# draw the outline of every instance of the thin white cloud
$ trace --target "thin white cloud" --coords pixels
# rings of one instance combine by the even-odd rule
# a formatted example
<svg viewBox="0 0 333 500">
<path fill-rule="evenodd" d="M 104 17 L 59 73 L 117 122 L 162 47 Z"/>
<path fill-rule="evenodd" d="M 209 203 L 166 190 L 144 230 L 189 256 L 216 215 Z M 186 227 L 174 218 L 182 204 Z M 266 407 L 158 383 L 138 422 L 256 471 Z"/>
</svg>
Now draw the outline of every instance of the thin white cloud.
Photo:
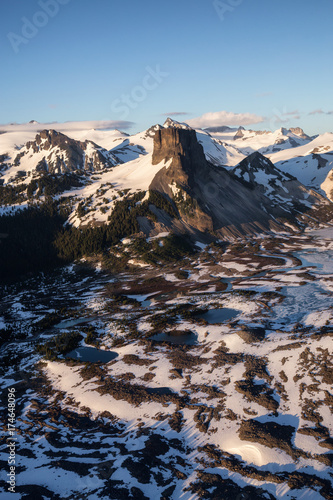
<svg viewBox="0 0 333 500">
<path fill-rule="evenodd" d="M 59 122 L 40 123 L 36 122 L 20 124 L 16 124 L 16 123 L 0 125 L 0 131 L 7 132 L 35 131 L 37 132 L 44 129 L 54 129 L 61 132 L 76 130 L 76 131 L 93 129 L 98 130 L 102 130 L 109 129 L 107 130 L 118 129 L 125 130 L 133 126 L 134 122 L 124 121 L 119 121 L 102 120 L 98 121 L 84 121 L 57 123 Z"/>
<path fill-rule="evenodd" d="M 272 110 L 273 112 L 274 113 L 269 122 L 271 126 L 271 128 L 280 125 L 288 124 L 291 121 L 298 120 L 301 118 L 301 114 L 299 110 L 287 111 L 287 107 L 285 107 L 281 110 L 280 110 L 276 108 Z"/>
<path fill-rule="evenodd" d="M 274 116 L 271 120 L 272 123 L 277 124 L 286 124 L 291 121 L 294 120 L 298 120 L 302 117 L 298 114 L 289 114 L 289 113 L 284 115 L 278 116 Z"/>
<path fill-rule="evenodd" d="M 202 115 L 202 116 L 188 120 L 187 119 L 187 123 L 192 127 L 199 128 L 203 128 L 219 126 L 225 125 L 230 126 L 239 125 L 247 125 L 259 123 L 263 122 L 264 118 L 255 114 L 245 113 L 236 113 L 224 111 L 219 112 L 210 112 Z"/>
<path fill-rule="evenodd" d="M 322 114 L 324 114 L 324 111 L 321 109 L 317 109 L 315 110 L 314 110 L 310 112 L 309 111 L 309 115 Z"/>
<path fill-rule="evenodd" d="M 317 109 L 315 110 L 310 112 L 309 115 L 322 114 L 328 115 L 332 115 L 333 114 L 333 110 L 328 111 L 324 111 L 321 109 Z"/>
<path fill-rule="evenodd" d="M 286 112 L 283 113 L 284 116 L 291 116 L 295 115 L 299 116 L 299 113 L 301 113 L 297 110 L 294 111 Z"/>
<path fill-rule="evenodd" d="M 188 112 L 183 112 L 175 111 L 177 112 L 163 113 L 162 116 L 168 116 L 166 117 L 173 116 L 181 116 L 188 115 L 192 114 Z"/>
</svg>

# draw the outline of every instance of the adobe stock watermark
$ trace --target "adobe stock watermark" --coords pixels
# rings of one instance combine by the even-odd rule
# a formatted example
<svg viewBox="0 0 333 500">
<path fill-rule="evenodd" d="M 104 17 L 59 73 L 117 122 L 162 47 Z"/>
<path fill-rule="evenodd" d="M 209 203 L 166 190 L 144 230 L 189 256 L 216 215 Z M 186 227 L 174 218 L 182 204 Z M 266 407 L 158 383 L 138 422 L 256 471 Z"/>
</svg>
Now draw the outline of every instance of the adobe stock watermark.
<svg viewBox="0 0 333 500">
<path fill-rule="evenodd" d="M 228 187 L 230 183 L 231 179 L 231 177 L 227 174 L 225 174 L 223 178 L 223 182 L 222 184 L 218 184 L 212 180 L 207 182 L 203 186 L 203 192 L 206 198 L 211 201 L 218 199 L 222 200 L 223 196 L 223 191 L 225 191 Z"/>
<path fill-rule="evenodd" d="M 295 111 L 288 111 L 286 106 L 285 106 L 281 109 L 276 108 L 272 109 L 272 114 L 269 121 L 269 130 L 273 132 L 278 128 L 282 126 L 287 127 L 288 123 L 292 120 L 296 120 L 300 118 L 300 117 L 297 110 Z"/>
<path fill-rule="evenodd" d="M 214 199 L 218 198 L 220 194 L 220 190 L 217 184 L 213 182 L 207 182 L 203 187 L 203 192 L 208 199 Z"/>
<path fill-rule="evenodd" d="M 26 45 L 26 44 L 38 34 L 39 30 L 47 25 L 50 19 L 55 17 L 59 12 L 60 6 L 68 4 L 71 0 L 39 0 L 38 4 L 41 10 L 36 11 L 30 19 L 26 17 L 21 17 L 22 25 L 20 33 L 8 32 L 7 37 L 15 53 L 18 53 L 22 44 Z"/>
<path fill-rule="evenodd" d="M 236 7 L 243 3 L 244 0 L 224 0 L 226 1 L 218 0 L 213 0 L 213 5 L 221 21 L 225 20 L 226 13 L 227 14 L 234 11 Z"/>
<path fill-rule="evenodd" d="M 7 428 L 9 436 L 7 440 L 8 456 L 8 463 L 9 471 L 7 474 L 8 491 L 15 494 L 16 482 L 16 448 L 17 444 L 16 429 L 16 414 L 15 409 L 16 403 L 15 388 L 8 387 L 8 400 L 7 409 L 8 415 Z"/>
<path fill-rule="evenodd" d="M 122 94 L 119 98 L 114 100 L 111 105 L 112 112 L 119 114 L 120 119 L 126 119 L 129 115 L 131 110 L 136 109 L 147 97 L 149 93 L 157 89 L 169 75 L 169 73 L 162 71 L 159 65 L 156 65 L 155 69 L 149 66 L 146 67 L 146 73 L 142 80 L 141 84 L 134 87 L 129 94 Z"/>
</svg>

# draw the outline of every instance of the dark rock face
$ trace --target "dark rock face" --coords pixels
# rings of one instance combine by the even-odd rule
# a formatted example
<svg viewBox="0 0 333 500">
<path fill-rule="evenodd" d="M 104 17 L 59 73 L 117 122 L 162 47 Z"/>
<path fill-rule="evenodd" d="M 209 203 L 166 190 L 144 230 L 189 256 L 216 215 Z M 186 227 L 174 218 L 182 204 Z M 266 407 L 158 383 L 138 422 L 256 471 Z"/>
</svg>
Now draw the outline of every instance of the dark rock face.
<svg viewBox="0 0 333 500">
<path fill-rule="evenodd" d="M 204 232 L 213 230 L 213 222 L 209 214 L 201 209 L 200 202 L 197 198 L 196 193 L 200 193 L 200 187 L 198 183 L 208 167 L 202 146 L 198 143 L 195 131 L 178 128 L 166 128 L 157 131 L 154 138 L 154 147 L 152 163 L 155 165 L 164 160 L 171 163 L 158 172 L 152 182 L 149 189 L 165 193 L 170 199 L 175 201 L 181 217 L 186 224 L 194 228 Z"/>
<path fill-rule="evenodd" d="M 157 130 L 154 140 L 153 164 L 156 164 L 165 159 L 173 158 L 179 156 L 185 163 L 182 165 L 189 167 L 190 164 L 194 164 L 201 160 L 205 159 L 203 148 L 197 141 L 195 130 L 187 130 L 180 128 L 167 128 Z"/>
<path fill-rule="evenodd" d="M 151 184 L 149 189 L 161 192 L 176 205 L 185 230 L 213 233 L 221 237 L 237 237 L 247 234 L 255 234 L 272 230 L 279 231 L 286 229 L 282 220 L 288 213 L 289 221 L 296 220 L 293 214 L 291 205 L 286 208 L 269 196 L 273 188 L 266 189 L 257 182 L 253 174 L 252 182 L 245 182 L 240 174 L 259 172 L 274 178 L 280 183 L 287 182 L 289 187 L 289 198 L 298 201 L 305 198 L 311 202 L 318 202 L 320 197 L 310 196 L 308 191 L 297 181 L 277 169 L 269 160 L 259 153 L 254 153 L 240 163 L 232 173 L 221 167 L 215 167 L 206 160 L 202 146 L 198 142 L 195 131 L 171 127 L 157 130 L 154 138 L 153 165 L 166 161 L 165 166 L 158 171 Z M 277 185 L 278 193 L 284 192 L 283 186 Z"/>
<path fill-rule="evenodd" d="M 236 333 L 247 343 L 260 342 L 264 340 L 265 338 L 265 329 L 261 327 L 248 327 L 247 325 L 243 325 L 241 329 Z"/>
<path fill-rule="evenodd" d="M 325 168 L 328 162 L 329 161 L 318 154 L 314 153 L 312 155 L 312 159 L 316 160 L 318 163 L 318 169 L 323 168 Z"/>
<path fill-rule="evenodd" d="M 243 137 L 244 135 L 243 131 L 246 130 L 242 127 L 239 127 L 236 134 L 235 133 L 234 140 L 235 140 Z"/>
<path fill-rule="evenodd" d="M 264 170 L 266 173 L 270 174 L 278 172 L 273 163 L 267 158 L 259 152 L 254 152 L 245 158 L 239 163 L 238 168 L 248 171 L 250 167 L 252 171 Z"/>
<path fill-rule="evenodd" d="M 304 132 L 302 128 L 298 127 L 294 128 L 290 128 L 290 132 L 291 132 L 300 137 L 304 139 L 311 140 L 310 136 L 309 136 Z"/>
<path fill-rule="evenodd" d="M 178 182 L 184 184 L 193 183 L 195 173 L 199 173 L 199 171 L 207 167 L 207 164 L 202 146 L 197 141 L 195 130 L 186 130 L 178 128 L 168 128 L 157 131 L 154 138 L 153 165 L 157 164 L 164 160 L 168 161 L 172 159 L 172 164 L 164 173 L 170 180 L 176 177 Z"/>
</svg>

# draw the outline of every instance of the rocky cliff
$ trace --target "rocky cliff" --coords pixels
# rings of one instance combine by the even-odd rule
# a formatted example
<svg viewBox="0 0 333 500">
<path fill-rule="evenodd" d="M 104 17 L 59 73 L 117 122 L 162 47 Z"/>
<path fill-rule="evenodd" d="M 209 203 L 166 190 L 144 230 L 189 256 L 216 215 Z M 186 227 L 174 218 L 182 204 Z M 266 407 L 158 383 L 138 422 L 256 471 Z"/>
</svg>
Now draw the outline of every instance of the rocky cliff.
<svg viewBox="0 0 333 500">
<path fill-rule="evenodd" d="M 234 172 L 230 172 L 222 167 L 215 167 L 206 160 L 202 146 L 198 142 L 195 131 L 176 128 L 165 128 L 157 131 L 154 138 L 153 165 L 164 161 L 165 165 L 155 176 L 150 186 L 150 190 L 158 191 L 174 202 L 179 213 L 180 219 L 187 230 L 200 231 L 223 237 L 232 237 L 271 231 L 290 230 L 290 223 L 296 224 L 299 211 L 307 210 L 314 204 L 326 201 L 319 195 L 309 191 L 297 181 L 279 171 L 268 159 L 259 154 L 252 155 L 236 168 Z M 265 180 L 264 187 L 258 180 L 263 176 Z M 286 185 L 290 186 L 286 193 Z M 281 196 L 285 192 L 285 199 Z"/>
</svg>

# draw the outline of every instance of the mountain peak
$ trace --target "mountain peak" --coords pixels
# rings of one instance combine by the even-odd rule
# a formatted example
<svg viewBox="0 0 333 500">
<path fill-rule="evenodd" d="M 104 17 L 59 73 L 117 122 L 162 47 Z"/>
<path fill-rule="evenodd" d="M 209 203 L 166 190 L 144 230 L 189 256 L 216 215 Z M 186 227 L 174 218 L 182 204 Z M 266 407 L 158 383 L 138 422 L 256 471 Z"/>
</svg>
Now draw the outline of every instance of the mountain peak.
<svg viewBox="0 0 333 500">
<path fill-rule="evenodd" d="M 185 123 L 174 120 L 172 118 L 168 117 L 163 125 L 164 128 L 177 128 L 191 130 L 191 127 Z"/>
<path fill-rule="evenodd" d="M 168 127 L 157 130 L 154 137 L 153 166 L 165 160 L 173 159 L 173 163 L 179 163 L 187 170 L 205 161 L 204 151 L 197 139 L 195 131 L 192 129 L 184 129 L 181 127 Z"/>
<path fill-rule="evenodd" d="M 75 140 L 60 132 L 52 129 L 44 129 L 35 136 L 35 140 L 27 142 L 25 146 L 16 157 L 14 161 L 15 165 L 20 167 L 25 175 L 30 171 L 35 174 L 48 172 L 50 174 L 59 174 L 63 173 L 101 170 L 112 167 L 120 161 L 116 156 L 100 147 L 92 141 L 87 140 L 83 142 Z"/>
<path fill-rule="evenodd" d="M 235 140 L 239 138 L 242 138 L 244 135 L 243 131 L 245 131 L 245 128 L 241 126 L 237 129 L 236 135 L 235 133 L 234 140 Z"/>
<path fill-rule="evenodd" d="M 302 128 L 298 127 L 294 128 L 290 128 L 290 132 L 294 133 L 293 134 L 298 136 L 304 139 L 311 140 L 310 136 L 309 136 L 304 132 Z"/>
<path fill-rule="evenodd" d="M 259 152 L 260 151 L 256 151 L 251 154 L 242 160 L 236 168 L 242 171 L 247 172 L 253 171 L 251 172 L 257 172 L 261 170 L 268 174 L 272 174 L 276 175 L 277 172 L 279 172 L 278 170 L 270 160 Z"/>
<path fill-rule="evenodd" d="M 260 185 L 264 190 L 265 192 L 270 193 L 280 189 L 284 183 L 292 180 L 296 180 L 294 177 L 281 171 L 266 157 L 257 151 L 244 158 L 233 170 L 233 173 L 253 189 Z"/>
</svg>

